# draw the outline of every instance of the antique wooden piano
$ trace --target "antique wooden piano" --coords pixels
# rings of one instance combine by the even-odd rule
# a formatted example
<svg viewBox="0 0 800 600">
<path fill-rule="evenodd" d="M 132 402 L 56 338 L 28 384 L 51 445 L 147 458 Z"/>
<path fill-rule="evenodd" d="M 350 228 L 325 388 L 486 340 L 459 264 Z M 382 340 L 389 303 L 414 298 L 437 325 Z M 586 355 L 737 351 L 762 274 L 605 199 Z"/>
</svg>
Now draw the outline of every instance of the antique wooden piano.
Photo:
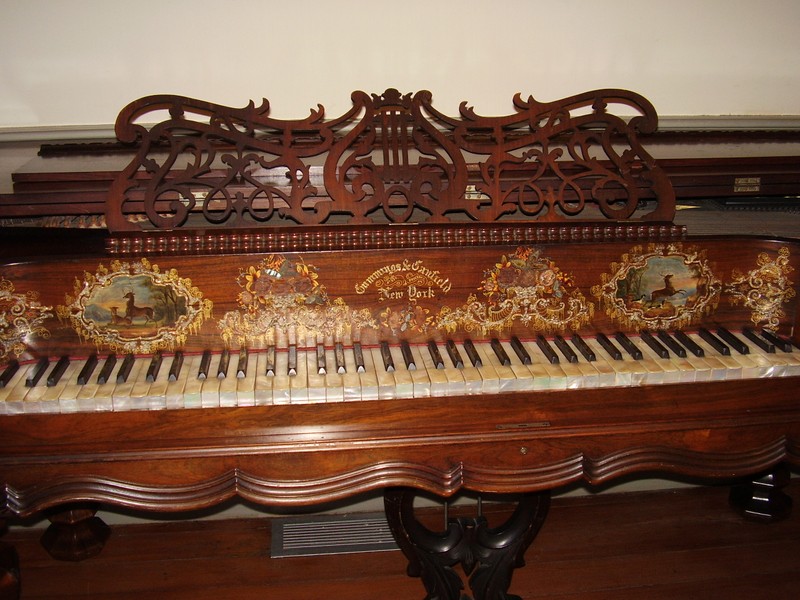
<svg viewBox="0 0 800 600">
<path fill-rule="evenodd" d="M 35 185 L 3 200 L 0 278 L 0 474 L 4 520 L 47 511 L 53 523 L 42 541 L 57 558 L 80 559 L 99 552 L 108 529 L 93 513 L 99 504 L 165 512 L 209 507 L 235 496 L 273 507 L 311 506 L 383 489 L 387 518 L 413 574 L 421 577 L 429 599 L 510 599 L 511 577 L 548 511 L 548 490 L 579 480 L 597 483 L 636 473 L 666 473 L 697 479 L 756 480 L 766 493 L 737 488 L 737 504 L 752 515 L 777 516 L 788 508 L 776 467 L 800 462 L 800 325 L 796 290 L 800 245 L 795 239 L 694 235 L 674 223 L 676 184 L 696 185 L 686 164 L 673 178 L 641 145 L 656 130 L 657 116 L 649 101 L 629 91 L 601 90 L 547 103 L 516 96 L 510 116 L 486 117 L 463 104 L 455 117 L 436 110 L 429 92 L 403 94 L 391 89 L 378 96 L 355 91 L 349 112 L 329 119 L 320 106 L 296 121 L 273 118 L 267 103 L 236 109 L 173 95 L 142 98 L 122 110 L 115 128 L 121 144 L 83 149 L 91 166 L 78 175 L 54 171 L 48 192 Z M 414 517 L 413 499 L 421 491 L 448 498 L 460 491 L 518 495 L 517 509 L 506 524 L 490 529 L 481 518 L 453 520 L 445 532 L 428 531 Z M 17 594 L 20 572 L 11 547 L 2 549 L 6 593 Z M 13 227 L 44 215 L 61 228 Z M 125 161 L 119 168 L 105 167 L 109 155 Z"/>
</svg>

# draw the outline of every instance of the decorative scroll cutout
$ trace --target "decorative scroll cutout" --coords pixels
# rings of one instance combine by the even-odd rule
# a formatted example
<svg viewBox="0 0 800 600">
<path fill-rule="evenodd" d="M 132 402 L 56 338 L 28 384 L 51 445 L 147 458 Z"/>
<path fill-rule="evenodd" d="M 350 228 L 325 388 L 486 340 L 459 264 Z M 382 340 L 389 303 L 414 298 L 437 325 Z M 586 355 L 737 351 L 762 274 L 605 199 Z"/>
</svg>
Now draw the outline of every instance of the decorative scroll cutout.
<svg viewBox="0 0 800 600">
<path fill-rule="evenodd" d="M 56 307 L 60 320 L 68 321 L 79 335 L 101 347 L 107 347 L 115 351 L 127 353 L 151 353 L 162 350 L 171 350 L 184 345 L 189 335 L 196 332 L 211 313 L 212 305 L 188 279 L 180 277 L 174 269 L 163 273 L 146 259 L 130 263 L 113 261 L 108 269 L 101 264 L 95 274 L 85 273 L 83 281 L 75 280 L 74 295 L 66 295 L 66 305 Z"/>
<path fill-rule="evenodd" d="M 119 114 L 115 130 L 120 141 L 140 144 L 136 156 L 112 184 L 105 218 L 111 231 L 147 229 L 206 228 L 210 226 L 253 227 L 262 224 L 315 225 L 332 221 L 359 224 L 378 222 L 445 222 L 455 218 L 489 223 L 501 220 L 583 221 L 631 219 L 668 222 L 674 217 L 674 194 L 666 175 L 638 143 L 638 133 L 654 131 L 658 122 L 654 108 L 645 98 L 625 90 L 598 90 L 547 103 L 515 96 L 512 115 L 485 118 L 462 102 L 458 117 L 449 117 L 433 108 L 430 91 L 405 94 L 390 88 L 380 95 L 354 91 L 352 110 L 329 121 L 320 105 L 302 120 L 272 119 L 267 101 L 237 109 L 178 96 L 150 96 L 132 103 Z M 136 123 L 142 118 L 156 119 L 165 110 L 170 116 L 149 129 Z M 611 105 L 637 114 L 628 121 L 610 112 Z M 641 199 L 656 201 L 644 209 Z"/>
<path fill-rule="evenodd" d="M 539 249 L 528 247 L 519 247 L 513 255 L 503 256 L 495 266 L 487 272 L 480 288 L 485 298 L 480 301 L 475 294 L 471 295 L 464 306 L 454 309 L 444 306 L 437 318 L 437 326 L 451 332 L 461 328 L 467 331 L 478 331 L 484 334 L 490 331 L 499 331 L 511 328 L 517 320 L 529 330 L 543 332 L 575 330 L 591 321 L 594 313 L 594 305 L 588 302 L 576 286 L 570 275 L 560 270 L 551 259 L 541 256 Z"/>
<path fill-rule="evenodd" d="M 730 296 L 730 302 L 735 305 L 743 305 L 752 310 L 751 321 L 756 325 L 762 325 L 769 329 L 776 330 L 785 314 L 782 305 L 794 298 L 796 293 L 788 276 L 793 270 L 789 263 L 789 249 L 785 247 L 779 250 L 777 257 L 773 259 L 766 253 L 759 254 L 756 268 L 744 274 L 737 270 L 732 273 L 732 282 L 725 287 Z"/>
<path fill-rule="evenodd" d="M 276 343 L 275 335 L 285 334 L 294 336 L 297 343 L 324 341 L 328 339 L 345 339 L 350 337 L 352 332 L 368 328 L 375 329 L 376 325 L 368 309 L 358 311 L 349 308 L 342 298 L 329 299 L 325 287 L 318 280 L 317 268 L 300 260 L 296 262 L 279 255 L 268 255 L 257 265 L 241 270 L 237 283 L 242 289 L 238 296 L 240 311 L 227 312 L 218 323 L 225 344 L 229 346 L 235 343 L 242 347 L 256 348 Z"/>
<path fill-rule="evenodd" d="M 41 305 L 38 300 L 39 296 L 38 292 L 32 291 L 25 293 L 14 293 L 14 284 L 0 276 L 0 360 L 12 355 L 19 356 L 26 349 L 26 339 L 30 336 L 49 337 L 51 332 L 43 325 L 47 319 L 52 318 L 52 307 Z"/>
<path fill-rule="evenodd" d="M 718 304 L 722 285 L 711 270 L 702 250 L 685 249 L 680 245 L 651 245 L 647 251 L 638 246 L 622 257 L 621 263 L 611 263 L 612 274 L 602 274 L 603 284 L 592 288 L 592 292 L 605 307 L 608 315 L 625 327 L 636 329 L 679 329 L 688 325 L 699 323 L 704 316 L 715 310 Z"/>
</svg>

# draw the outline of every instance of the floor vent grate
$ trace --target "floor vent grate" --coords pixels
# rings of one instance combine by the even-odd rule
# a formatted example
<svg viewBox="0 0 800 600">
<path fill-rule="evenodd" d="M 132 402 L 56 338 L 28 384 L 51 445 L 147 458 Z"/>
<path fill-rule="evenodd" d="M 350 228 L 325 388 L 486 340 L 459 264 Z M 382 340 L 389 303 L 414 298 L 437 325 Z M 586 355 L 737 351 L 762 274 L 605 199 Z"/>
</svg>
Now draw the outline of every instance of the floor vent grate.
<svg viewBox="0 0 800 600">
<path fill-rule="evenodd" d="M 327 555 L 396 550 L 397 546 L 392 536 L 385 517 L 382 513 L 361 513 L 346 515 L 319 515 L 273 519 L 272 524 L 272 541 L 271 554 L 273 558 L 304 556 Z"/>
</svg>

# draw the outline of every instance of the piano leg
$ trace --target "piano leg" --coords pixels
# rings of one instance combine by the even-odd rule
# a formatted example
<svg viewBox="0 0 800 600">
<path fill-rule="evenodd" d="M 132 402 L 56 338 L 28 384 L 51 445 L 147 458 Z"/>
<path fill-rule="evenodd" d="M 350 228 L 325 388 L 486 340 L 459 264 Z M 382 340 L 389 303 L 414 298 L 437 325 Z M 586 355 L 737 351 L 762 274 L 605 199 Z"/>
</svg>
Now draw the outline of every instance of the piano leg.
<svg viewBox="0 0 800 600">
<path fill-rule="evenodd" d="M 48 517 L 52 524 L 45 530 L 40 540 L 41 544 L 53 558 L 66 561 L 80 561 L 99 554 L 111 533 L 110 529 L 100 518 L 95 516 L 97 508 L 91 505 L 81 504 L 62 508 Z"/>
<path fill-rule="evenodd" d="M 413 504 L 416 491 L 405 488 L 394 488 L 385 491 L 384 501 L 387 520 L 396 542 L 409 562 L 407 571 L 410 576 L 421 578 L 428 594 L 425 600 L 519 600 L 518 596 L 507 593 L 511 580 L 513 569 L 524 565 L 524 553 L 537 534 L 547 514 L 550 503 L 549 492 L 526 494 L 519 501 L 514 512 L 506 522 L 495 528 L 490 528 L 484 516 L 449 519 L 446 531 L 438 532 L 431 531 L 419 522 L 414 515 Z M 464 583 L 455 568 L 459 563 L 469 578 L 469 586 L 473 596 L 463 595 Z"/>
<path fill-rule="evenodd" d="M 18 600 L 20 593 L 20 576 L 18 556 L 14 548 L 9 544 L 4 542 L 0 542 L 0 600 Z M 0 535 L 6 532 L 6 524 L 4 519 L 0 516 Z"/>
<path fill-rule="evenodd" d="M 749 482 L 732 487 L 729 497 L 730 504 L 747 519 L 765 522 L 772 522 L 784 519 L 790 515 L 792 506 L 792 500 L 782 489 L 788 485 L 791 475 L 787 464 L 780 463 L 771 471 L 756 478 Z"/>
</svg>

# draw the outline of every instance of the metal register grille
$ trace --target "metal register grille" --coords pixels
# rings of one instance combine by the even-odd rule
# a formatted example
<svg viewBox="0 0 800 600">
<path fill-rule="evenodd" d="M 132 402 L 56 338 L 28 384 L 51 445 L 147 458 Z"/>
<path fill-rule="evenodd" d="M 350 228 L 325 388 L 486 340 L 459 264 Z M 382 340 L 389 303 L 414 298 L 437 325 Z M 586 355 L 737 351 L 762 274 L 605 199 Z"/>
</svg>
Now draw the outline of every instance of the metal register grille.
<svg viewBox="0 0 800 600">
<path fill-rule="evenodd" d="M 272 539 L 271 554 L 273 558 L 341 554 L 396 550 L 397 546 L 390 531 L 384 515 L 380 513 L 359 513 L 348 515 L 319 515 L 274 519 L 272 523 Z"/>
</svg>

